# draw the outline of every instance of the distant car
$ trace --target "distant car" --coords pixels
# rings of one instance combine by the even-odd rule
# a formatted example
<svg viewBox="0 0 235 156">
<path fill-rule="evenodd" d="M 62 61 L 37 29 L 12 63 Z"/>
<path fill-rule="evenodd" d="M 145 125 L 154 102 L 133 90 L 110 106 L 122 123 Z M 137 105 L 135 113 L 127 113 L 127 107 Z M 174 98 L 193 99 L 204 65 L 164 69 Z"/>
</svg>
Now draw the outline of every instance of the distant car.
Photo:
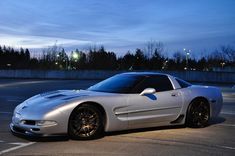
<svg viewBox="0 0 235 156">
<path fill-rule="evenodd" d="M 178 78 L 165 74 L 146 72 L 130 72 L 116 75 L 101 82 L 85 90 L 58 90 L 40 94 L 32 97 L 22 103 L 15 108 L 10 126 L 13 133 L 38 136 L 68 135 L 72 138 L 79 139 L 92 139 L 98 137 L 105 132 L 151 127 L 167 125 L 181 125 L 185 124 L 190 127 L 203 127 L 207 126 L 210 119 L 216 117 L 220 112 L 222 105 L 222 97 L 221 92 L 218 88 L 214 87 L 193 85 Z"/>
</svg>

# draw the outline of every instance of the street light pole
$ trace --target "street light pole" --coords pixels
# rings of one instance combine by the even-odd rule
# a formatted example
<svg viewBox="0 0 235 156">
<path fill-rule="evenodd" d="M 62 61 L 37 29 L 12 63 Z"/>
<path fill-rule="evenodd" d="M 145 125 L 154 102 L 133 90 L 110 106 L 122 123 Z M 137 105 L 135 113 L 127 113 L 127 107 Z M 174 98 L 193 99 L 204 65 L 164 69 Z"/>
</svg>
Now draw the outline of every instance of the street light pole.
<svg viewBox="0 0 235 156">
<path fill-rule="evenodd" d="M 75 51 L 76 52 L 72 52 L 70 61 L 70 65 L 72 60 L 76 62 L 76 64 L 80 57 L 80 54 L 79 53 Z M 71 68 L 72 68 L 72 67 L 71 66 Z M 75 68 L 76 70 L 76 67 Z"/>
<path fill-rule="evenodd" d="M 222 62 L 220 63 L 222 68 L 222 70 L 225 64 L 225 62 Z"/>
<path fill-rule="evenodd" d="M 189 62 L 188 61 L 191 50 L 186 50 L 186 48 L 183 49 L 186 54 L 186 65 L 185 70 L 188 70 L 188 64 Z"/>
</svg>

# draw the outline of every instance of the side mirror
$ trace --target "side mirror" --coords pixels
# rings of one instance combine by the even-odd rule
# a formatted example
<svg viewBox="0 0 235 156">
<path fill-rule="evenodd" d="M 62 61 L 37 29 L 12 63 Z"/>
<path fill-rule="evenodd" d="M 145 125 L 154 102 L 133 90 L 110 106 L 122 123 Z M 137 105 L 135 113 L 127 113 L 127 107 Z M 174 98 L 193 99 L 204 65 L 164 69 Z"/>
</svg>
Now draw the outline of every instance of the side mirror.
<svg viewBox="0 0 235 156">
<path fill-rule="evenodd" d="M 153 88 L 147 88 L 143 90 L 140 94 L 142 96 L 156 93 L 156 90 Z"/>
</svg>

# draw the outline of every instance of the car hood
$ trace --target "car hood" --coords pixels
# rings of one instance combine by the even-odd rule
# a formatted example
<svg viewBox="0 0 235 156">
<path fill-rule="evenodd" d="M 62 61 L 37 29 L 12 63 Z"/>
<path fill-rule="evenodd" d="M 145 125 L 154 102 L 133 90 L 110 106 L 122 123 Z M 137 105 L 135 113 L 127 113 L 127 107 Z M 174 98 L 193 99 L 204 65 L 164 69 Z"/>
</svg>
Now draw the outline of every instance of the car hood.
<svg viewBox="0 0 235 156">
<path fill-rule="evenodd" d="M 83 98 L 93 96 L 100 96 L 106 94 L 111 94 L 109 93 L 96 92 L 84 90 L 55 90 L 57 91 L 52 91 L 39 94 L 32 97 L 28 99 L 16 107 L 15 112 L 23 112 L 21 111 L 28 112 L 39 112 L 41 113 L 46 111 L 52 110 L 56 108 L 60 105 L 62 105 L 71 101 L 77 100 Z"/>
</svg>

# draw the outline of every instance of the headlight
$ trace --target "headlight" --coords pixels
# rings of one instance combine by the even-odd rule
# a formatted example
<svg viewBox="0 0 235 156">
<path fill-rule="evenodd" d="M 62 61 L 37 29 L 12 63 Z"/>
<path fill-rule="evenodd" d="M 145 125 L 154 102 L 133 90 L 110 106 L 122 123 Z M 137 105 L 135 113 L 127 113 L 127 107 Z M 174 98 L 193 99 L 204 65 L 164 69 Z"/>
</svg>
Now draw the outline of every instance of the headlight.
<svg viewBox="0 0 235 156">
<path fill-rule="evenodd" d="M 53 126 L 57 124 L 57 122 L 56 121 L 42 120 L 38 120 L 40 121 L 36 121 L 36 125 L 39 126 Z"/>
<path fill-rule="evenodd" d="M 15 113 L 15 118 L 20 119 L 21 117 L 22 116 L 18 113 Z"/>
<path fill-rule="evenodd" d="M 12 122 L 18 124 L 20 121 L 21 115 L 19 113 L 15 113 L 12 118 Z"/>
</svg>

